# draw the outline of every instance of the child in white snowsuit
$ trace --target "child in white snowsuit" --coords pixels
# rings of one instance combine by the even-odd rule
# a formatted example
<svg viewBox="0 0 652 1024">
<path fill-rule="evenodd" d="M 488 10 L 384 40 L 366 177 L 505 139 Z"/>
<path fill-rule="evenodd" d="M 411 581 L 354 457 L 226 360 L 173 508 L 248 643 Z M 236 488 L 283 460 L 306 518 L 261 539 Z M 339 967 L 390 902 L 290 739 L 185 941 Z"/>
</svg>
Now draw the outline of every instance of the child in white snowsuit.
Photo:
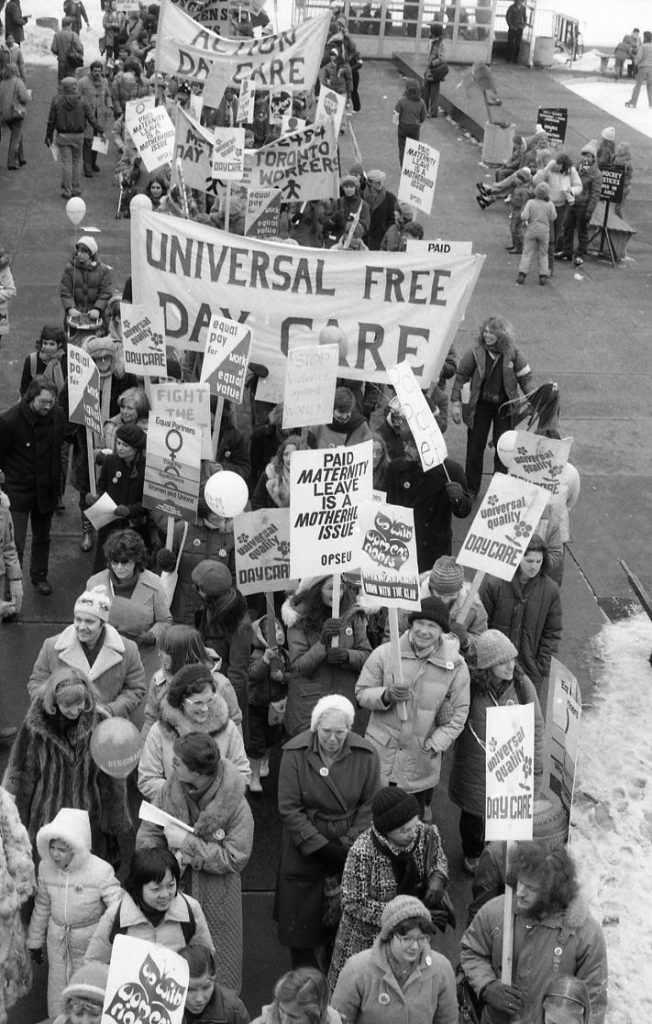
<svg viewBox="0 0 652 1024">
<path fill-rule="evenodd" d="M 0 469 L 0 619 L 14 615 L 21 611 L 23 596 L 22 572 L 15 543 L 13 521 L 11 515 L 9 498 L 2 490 L 5 480 L 4 473 Z"/>
<path fill-rule="evenodd" d="M 517 284 L 524 284 L 533 256 L 537 257 L 539 273 L 539 281 L 541 285 L 546 285 L 550 272 L 548 254 L 548 249 L 551 228 L 558 215 L 554 204 L 550 199 L 550 192 L 549 187 L 544 181 L 536 185 L 534 198 L 528 200 L 522 212 L 521 217 L 526 226 L 523 242 L 523 250 L 517 277 Z"/>
</svg>

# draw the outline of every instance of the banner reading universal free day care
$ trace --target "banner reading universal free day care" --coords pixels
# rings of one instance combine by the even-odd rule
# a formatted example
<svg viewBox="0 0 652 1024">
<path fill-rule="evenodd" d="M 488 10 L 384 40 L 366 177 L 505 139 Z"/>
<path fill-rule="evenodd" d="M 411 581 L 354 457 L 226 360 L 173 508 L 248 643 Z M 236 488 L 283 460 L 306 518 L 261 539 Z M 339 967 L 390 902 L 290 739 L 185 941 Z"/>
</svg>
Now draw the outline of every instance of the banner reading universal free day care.
<svg viewBox="0 0 652 1024">
<path fill-rule="evenodd" d="M 285 378 L 285 357 L 289 343 L 314 344 L 322 327 L 336 322 L 350 340 L 348 357 L 339 363 L 344 378 L 388 382 L 387 367 L 407 359 L 424 386 L 437 379 L 485 259 L 480 255 L 453 256 L 336 250 L 307 250 L 273 241 L 232 235 L 201 224 L 140 210 L 132 220 L 131 234 L 134 302 L 158 302 L 164 310 L 167 343 L 186 350 L 203 351 L 212 316 L 219 315 L 248 324 L 254 335 L 252 358 L 269 368 L 272 387 L 265 392 L 282 394 Z"/>
</svg>

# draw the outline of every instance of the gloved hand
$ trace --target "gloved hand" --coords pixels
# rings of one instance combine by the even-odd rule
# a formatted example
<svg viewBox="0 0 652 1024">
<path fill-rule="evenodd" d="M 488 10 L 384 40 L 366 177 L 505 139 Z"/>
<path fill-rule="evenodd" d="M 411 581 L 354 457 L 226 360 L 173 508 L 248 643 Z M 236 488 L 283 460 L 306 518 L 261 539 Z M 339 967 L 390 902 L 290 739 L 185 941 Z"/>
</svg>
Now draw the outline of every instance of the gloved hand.
<svg viewBox="0 0 652 1024">
<path fill-rule="evenodd" d="M 156 642 L 156 638 L 155 634 L 151 631 L 147 631 L 140 635 L 139 640 L 140 646 L 151 647 L 155 646 Z"/>
<path fill-rule="evenodd" d="M 156 558 L 157 566 L 161 571 L 170 572 L 174 570 L 176 566 L 176 558 L 174 554 L 170 549 L 162 548 L 157 553 Z"/>
<path fill-rule="evenodd" d="M 520 991 L 512 986 L 506 985 L 497 980 L 490 983 L 483 989 L 481 994 L 484 1002 L 498 1010 L 512 1016 L 521 1010 L 523 1003 L 523 999 Z"/>
<path fill-rule="evenodd" d="M 130 514 L 129 506 L 125 505 L 117 505 L 114 511 L 114 515 L 119 518 L 128 518 Z"/>
<path fill-rule="evenodd" d="M 172 824 L 164 825 L 163 831 L 169 847 L 173 850 L 177 850 L 182 847 L 188 834 L 185 830 L 178 826 Z"/>
<path fill-rule="evenodd" d="M 100 318 L 100 311 L 94 308 L 89 311 L 89 318 L 92 320 L 99 320 Z"/>
<path fill-rule="evenodd" d="M 461 502 L 464 497 L 464 491 L 462 486 L 459 482 L 450 481 L 445 484 L 445 489 L 450 502 L 454 504 Z"/>
<path fill-rule="evenodd" d="M 339 840 L 334 840 L 328 842 L 315 852 L 314 856 L 329 867 L 337 871 L 342 869 L 346 860 L 348 851 Z"/>
<path fill-rule="evenodd" d="M 327 618 L 323 624 L 320 635 L 320 640 L 325 646 L 332 637 L 339 637 L 341 625 L 340 619 L 336 618 Z"/>
<path fill-rule="evenodd" d="M 90 492 L 86 494 L 84 501 L 87 508 L 91 507 L 98 499 L 98 495 L 95 495 Z"/>
<path fill-rule="evenodd" d="M 409 686 L 404 685 L 400 687 L 394 680 L 391 685 L 386 688 L 385 692 L 390 703 L 393 704 L 408 700 L 411 692 Z"/>
<path fill-rule="evenodd" d="M 11 598 L 15 606 L 16 614 L 21 612 L 23 600 L 23 585 L 22 580 L 12 580 L 9 585 Z"/>
<path fill-rule="evenodd" d="M 427 889 L 423 901 L 430 910 L 438 909 L 442 905 L 442 901 L 446 886 L 445 880 L 439 875 L 435 874 L 429 879 Z"/>
<path fill-rule="evenodd" d="M 40 964 L 44 963 L 45 959 L 45 952 L 43 948 L 30 948 L 29 951 L 32 962 L 36 964 Z"/>
<path fill-rule="evenodd" d="M 326 661 L 328 664 L 339 665 L 348 665 L 349 661 L 349 655 L 348 651 L 339 647 L 329 647 L 326 656 Z"/>
<path fill-rule="evenodd" d="M 79 313 L 78 309 L 75 307 L 70 307 L 67 312 L 68 319 L 69 318 L 77 317 Z"/>
<path fill-rule="evenodd" d="M 450 414 L 452 419 L 455 424 L 460 424 L 462 421 L 462 404 L 459 402 L 451 402 L 449 408 Z"/>
<path fill-rule="evenodd" d="M 448 912 L 444 909 L 435 909 L 430 911 L 431 920 L 433 924 L 439 931 L 444 932 L 449 923 Z"/>
</svg>

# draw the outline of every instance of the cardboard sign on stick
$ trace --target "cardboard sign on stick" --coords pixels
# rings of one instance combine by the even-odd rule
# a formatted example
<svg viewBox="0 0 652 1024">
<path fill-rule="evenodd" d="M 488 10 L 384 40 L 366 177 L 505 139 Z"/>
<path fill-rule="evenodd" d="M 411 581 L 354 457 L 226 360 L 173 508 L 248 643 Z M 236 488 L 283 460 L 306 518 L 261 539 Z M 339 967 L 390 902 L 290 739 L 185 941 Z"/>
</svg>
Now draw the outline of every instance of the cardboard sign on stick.
<svg viewBox="0 0 652 1024">
<path fill-rule="evenodd" d="M 360 567 L 363 593 L 379 601 L 388 608 L 421 608 L 413 509 L 379 503 L 373 500 L 359 506 L 358 523 L 361 539 Z"/>
<path fill-rule="evenodd" d="M 228 181 L 242 179 L 244 163 L 244 138 L 245 132 L 244 128 L 215 128 L 211 165 L 212 177 Z"/>
<path fill-rule="evenodd" d="M 118 933 L 113 940 L 101 1024 L 124 1024 L 129 1020 L 145 1022 L 156 1021 L 160 1024 L 182 1024 L 189 980 L 189 964 L 176 953 L 164 946 Z"/>
<path fill-rule="evenodd" d="M 135 144 L 148 172 L 152 172 L 159 167 L 173 161 L 175 146 L 175 127 L 164 105 L 156 107 L 146 106 L 140 101 L 131 101 L 135 106 L 126 112 L 126 127 Z"/>
<path fill-rule="evenodd" d="M 243 595 L 286 590 L 295 584 L 290 577 L 290 552 L 289 531 L 290 513 L 288 508 L 270 508 L 243 513 L 234 519 L 236 585 Z"/>
<path fill-rule="evenodd" d="M 515 436 L 514 446 L 512 450 L 504 455 L 499 446 L 499 456 L 507 467 L 510 475 L 537 485 L 557 496 L 561 490 L 561 475 L 567 463 L 573 439 L 572 437 L 561 439 L 548 438 L 526 431 L 517 430 L 513 432 Z"/>
<path fill-rule="evenodd" d="M 69 343 L 67 350 L 69 418 L 71 422 L 83 425 L 99 434 L 102 434 L 102 421 L 100 403 L 100 383 L 99 372 L 93 360 L 85 350 L 78 346 Z"/>
<path fill-rule="evenodd" d="M 406 361 L 388 368 L 388 376 L 395 390 L 418 450 L 422 467 L 425 471 L 443 463 L 447 456 L 447 447 L 440 429 L 411 368 Z"/>
<path fill-rule="evenodd" d="M 315 114 L 315 122 L 324 121 L 332 117 L 336 136 L 338 138 L 344 112 L 346 105 L 346 97 L 322 85 L 320 89 L 317 106 Z"/>
<path fill-rule="evenodd" d="M 440 155 L 439 151 L 425 143 L 407 138 L 399 185 L 398 198 L 423 213 L 430 214 L 434 198 Z"/>
<path fill-rule="evenodd" d="M 143 498 L 144 507 L 193 522 L 196 516 L 200 481 L 200 460 L 201 438 L 197 430 L 190 425 L 176 422 L 157 413 L 152 413 L 149 418 Z"/>
<path fill-rule="evenodd" d="M 544 772 L 544 785 L 558 796 L 570 822 L 578 753 L 582 710 L 581 693 L 577 679 L 573 675 L 562 663 L 553 657 L 551 661 L 549 675 L 549 707 L 547 717 Z"/>
<path fill-rule="evenodd" d="M 272 238 L 278 236 L 279 230 L 281 203 L 281 193 L 279 189 L 271 188 L 260 189 L 251 188 L 247 189 L 247 203 L 245 215 L 245 236 L 260 238 Z"/>
<path fill-rule="evenodd" d="M 283 430 L 323 423 L 328 423 L 332 421 L 339 356 L 339 349 L 337 345 L 313 346 L 308 347 L 298 346 L 291 348 L 288 353 L 283 408 Z"/>
<path fill-rule="evenodd" d="M 121 301 L 121 314 L 124 364 L 126 370 L 144 378 L 154 378 L 167 376 L 167 364 L 164 335 L 165 329 L 163 311 L 160 306 L 144 307 Z"/>
<path fill-rule="evenodd" d="M 532 839 L 534 790 L 534 704 L 488 707 L 486 714 L 486 733 L 485 760 L 486 772 L 485 837 L 487 841 L 498 840 L 527 840 Z"/>
<path fill-rule="evenodd" d="M 237 404 L 242 403 L 252 341 L 251 331 L 244 325 L 217 315 L 211 321 L 201 373 L 201 383 L 208 383 L 213 393 Z"/>
<path fill-rule="evenodd" d="M 162 416 L 175 422 L 191 425 L 197 430 L 201 440 L 201 459 L 208 459 L 212 458 L 211 439 L 211 426 L 210 389 L 208 384 L 198 383 L 153 384 L 151 391 L 150 401 L 152 412 L 157 412 Z"/>
</svg>

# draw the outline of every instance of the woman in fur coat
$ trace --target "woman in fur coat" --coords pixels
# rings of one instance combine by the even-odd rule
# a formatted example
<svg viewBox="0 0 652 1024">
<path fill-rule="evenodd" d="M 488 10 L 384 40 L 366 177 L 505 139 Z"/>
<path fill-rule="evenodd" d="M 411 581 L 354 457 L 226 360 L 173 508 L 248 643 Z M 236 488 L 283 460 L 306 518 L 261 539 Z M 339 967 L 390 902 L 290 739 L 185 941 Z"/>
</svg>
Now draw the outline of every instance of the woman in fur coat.
<svg viewBox="0 0 652 1024">
<path fill-rule="evenodd" d="M 91 853 L 91 831 L 88 811 L 63 807 L 52 822 L 42 827 L 37 834 L 37 847 L 41 860 L 38 873 L 38 887 L 27 940 L 32 959 L 37 962 L 44 960 L 43 947 L 47 939 L 48 979 L 48 1013 L 51 1018 L 63 1011 L 63 991 L 70 982 L 72 974 L 82 966 L 88 945 L 103 912 L 122 898 L 122 889 L 110 865 Z"/>
<path fill-rule="evenodd" d="M 0 786 L 0 1024 L 6 1024 L 8 1010 L 29 991 L 32 981 L 31 965 L 21 918 L 21 907 L 33 894 L 35 887 L 34 869 L 29 837 L 21 821 L 12 795 Z"/>
<path fill-rule="evenodd" d="M 218 967 L 217 982 L 239 992 L 242 982 L 242 920 L 241 875 L 251 855 L 254 826 L 253 818 L 245 797 L 245 782 L 241 775 L 226 759 L 222 759 L 216 741 L 205 733 L 196 732 L 177 739 L 174 745 L 175 760 L 172 774 L 154 800 L 155 805 L 193 827 L 192 834 L 177 826 L 160 827 L 146 822 L 141 823 L 136 842 L 137 848 L 168 845 L 184 869 L 183 890 L 201 903 L 215 947 L 215 956 Z"/>
</svg>

